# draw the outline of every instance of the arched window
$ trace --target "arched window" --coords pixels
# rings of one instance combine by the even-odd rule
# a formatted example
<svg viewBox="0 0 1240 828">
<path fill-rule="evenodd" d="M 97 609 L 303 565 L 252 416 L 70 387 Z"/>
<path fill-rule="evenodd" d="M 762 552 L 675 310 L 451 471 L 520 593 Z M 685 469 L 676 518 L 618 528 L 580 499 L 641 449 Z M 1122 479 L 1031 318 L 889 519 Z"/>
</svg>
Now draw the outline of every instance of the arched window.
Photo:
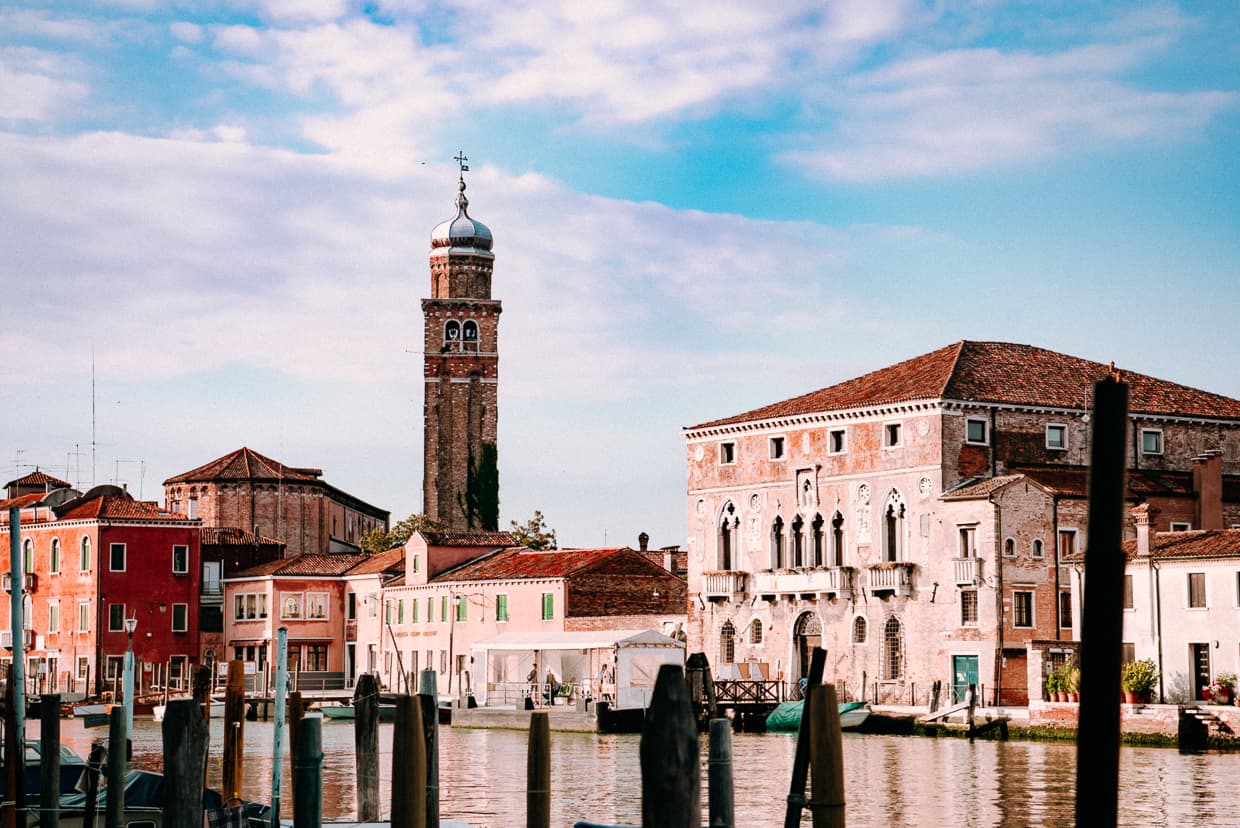
<svg viewBox="0 0 1240 828">
<path fill-rule="evenodd" d="M 786 565 L 785 550 L 784 523 L 781 516 L 776 516 L 772 526 L 771 537 L 771 568 L 782 568 Z"/>
<path fill-rule="evenodd" d="M 758 645 L 762 644 L 763 636 L 763 625 L 760 619 L 754 618 L 749 626 L 749 643 L 752 645 Z"/>
<path fill-rule="evenodd" d="M 736 540 L 739 533 L 739 518 L 736 513 L 736 508 L 734 502 L 728 501 L 723 508 L 719 526 L 718 557 L 717 563 L 720 570 L 727 571 L 733 569 L 733 562 Z"/>
<path fill-rule="evenodd" d="M 451 350 L 456 348 L 461 338 L 461 324 L 456 320 L 449 320 L 445 323 L 444 332 L 444 346 L 445 350 Z"/>
<path fill-rule="evenodd" d="M 794 520 L 791 527 L 791 537 L 793 550 L 792 559 L 792 565 L 795 567 L 801 567 L 805 565 L 804 551 L 804 521 L 799 514 Z"/>
<path fill-rule="evenodd" d="M 903 657 L 903 636 L 901 622 L 894 616 L 890 616 L 886 622 L 884 629 L 884 639 L 882 673 L 883 678 L 887 680 L 899 679 L 903 674 L 904 670 Z"/>
<path fill-rule="evenodd" d="M 1007 557 L 1015 557 L 1015 541 L 1011 538 L 1007 538 L 1004 543 L 1004 555 Z"/>
<path fill-rule="evenodd" d="M 1043 557 L 1043 541 L 1040 539 L 1035 539 L 1032 544 L 1032 553 L 1033 557 L 1039 558 Z"/>
<path fill-rule="evenodd" d="M 89 537 L 84 536 L 81 541 L 80 558 L 79 565 L 80 571 L 85 572 L 89 571 L 91 567 L 91 543 Z"/>
<path fill-rule="evenodd" d="M 821 514 L 816 514 L 811 525 L 812 539 L 812 559 L 811 564 L 816 567 L 823 566 L 825 561 L 824 554 L 824 520 Z"/>
<path fill-rule="evenodd" d="M 837 511 L 834 515 L 831 522 L 832 527 L 831 540 L 831 555 L 829 565 L 834 566 L 844 566 L 844 530 L 843 532 L 844 520 L 843 515 Z"/>
<path fill-rule="evenodd" d="M 59 538 L 53 538 L 51 542 L 50 553 L 50 572 L 55 573 L 59 573 L 61 569 L 61 544 Z"/>
<path fill-rule="evenodd" d="M 462 327 L 462 334 L 463 346 L 465 350 L 477 350 L 478 346 L 479 332 L 477 322 L 470 320 L 466 320 Z"/>
<path fill-rule="evenodd" d="M 27 573 L 32 573 L 35 571 L 34 560 L 34 553 L 33 542 L 31 538 L 25 538 L 23 545 L 23 553 L 24 571 Z"/>
<path fill-rule="evenodd" d="M 898 491 L 893 489 L 889 494 L 883 513 L 884 520 L 883 531 L 883 560 L 890 562 L 904 560 L 904 548 L 906 507 Z"/>
<path fill-rule="evenodd" d="M 857 615 L 854 620 L 852 630 L 852 644 L 866 644 L 868 635 L 868 624 L 867 619 L 863 616 Z"/>
<path fill-rule="evenodd" d="M 723 625 L 720 631 L 720 640 L 719 645 L 720 663 L 734 663 L 735 659 L 735 628 L 731 621 L 726 621 Z"/>
</svg>

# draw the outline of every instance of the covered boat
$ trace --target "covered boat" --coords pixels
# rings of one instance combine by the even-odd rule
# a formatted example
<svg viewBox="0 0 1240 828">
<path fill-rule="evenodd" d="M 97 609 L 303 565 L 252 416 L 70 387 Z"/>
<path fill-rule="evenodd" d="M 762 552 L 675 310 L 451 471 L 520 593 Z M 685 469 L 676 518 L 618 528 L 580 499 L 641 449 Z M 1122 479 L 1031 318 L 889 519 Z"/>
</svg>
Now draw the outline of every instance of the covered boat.
<svg viewBox="0 0 1240 828">
<path fill-rule="evenodd" d="M 782 702 L 768 715 L 765 724 L 768 732 L 796 732 L 799 728 L 803 710 L 804 700 Z M 870 715 L 868 702 L 847 702 L 838 704 L 841 730 L 857 729 Z"/>
</svg>

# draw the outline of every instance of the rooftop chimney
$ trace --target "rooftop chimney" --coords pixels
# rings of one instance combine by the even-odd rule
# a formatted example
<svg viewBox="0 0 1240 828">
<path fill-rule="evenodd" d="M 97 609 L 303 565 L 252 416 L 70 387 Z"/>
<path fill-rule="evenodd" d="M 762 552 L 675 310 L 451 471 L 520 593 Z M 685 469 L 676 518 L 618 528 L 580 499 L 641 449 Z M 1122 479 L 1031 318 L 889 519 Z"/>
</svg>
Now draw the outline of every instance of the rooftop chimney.
<svg viewBox="0 0 1240 828">
<path fill-rule="evenodd" d="M 649 536 L 646 532 L 640 533 L 638 538 L 639 544 L 639 549 L 642 553 L 648 551 Z"/>
<path fill-rule="evenodd" d="M 1193 484 L 1195 503 L 1196 528 L 1207 530 L 1220 530 L 1224 529 L 1222 502 L 1222 461 L 1221 452 L 1217 450 L 1207 450 L 1193 460 Z"/>
<path fill-rule="evenodd" d="M 1152 524 L 1157 511 L 1151 508 L 1147 501 L 1133 508 L 1132 513 L 1136 527 L 1137 545 L 1137 557 L 1149 557 L 1152 549 Z"/>
</svg>

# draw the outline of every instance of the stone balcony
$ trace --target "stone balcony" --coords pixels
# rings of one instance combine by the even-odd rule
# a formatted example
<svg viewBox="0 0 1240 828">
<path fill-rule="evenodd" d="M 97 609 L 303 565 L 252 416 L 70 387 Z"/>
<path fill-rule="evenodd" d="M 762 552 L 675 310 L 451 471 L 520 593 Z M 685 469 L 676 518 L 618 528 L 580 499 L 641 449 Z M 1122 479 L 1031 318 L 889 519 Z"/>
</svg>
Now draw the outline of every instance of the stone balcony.
<svg viewBox="0 0 1240 828">
<path fill-rule="evenodd" d="M 953 558 L 953 566 L 955 585 L 963 587 L 977 586 L 982 583 L 982 559 L 974 557 Z"/>
<path fill-rule="evenodd" d="M 708 600 L 730 600 L 743 596 L 746 592 L 746 571 L 726 570 L 722 571 L 704 572 L 701 595 Z"/>
<path fill-rule="evenodd" d="M 869 579 L 869 589 L 871 594 L 890 593 L 900 597 L 911 597 L 913 590 L 913 575 L 916 565 L 910 562 L 899 561 L 874 564 L 868 567 Z"/>
<path fill-rule="evenodd" d="M 755 573 L 752 580 L 751 592 L 769 598 L 776 597 L 826 598 L 834 596 L 848 600 L 853 597 L 854 567 L 814 567 L 788 570 L 769 570 Z"/>
</svg>

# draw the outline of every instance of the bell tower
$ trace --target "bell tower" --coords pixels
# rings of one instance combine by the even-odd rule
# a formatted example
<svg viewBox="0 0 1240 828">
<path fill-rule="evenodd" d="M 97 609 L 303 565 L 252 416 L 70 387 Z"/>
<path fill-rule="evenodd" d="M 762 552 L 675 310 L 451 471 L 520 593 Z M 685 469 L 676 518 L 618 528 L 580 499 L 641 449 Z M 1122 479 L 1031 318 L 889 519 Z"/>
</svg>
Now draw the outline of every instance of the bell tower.
<svg viewBox="0 0 1240 828">
<path fill-rule="evenodd" d="M 497 409 L 499 301 L 492 299 L 493 239 L 489 228 L 469 216 L 463 173 L 469 170 L 464 152 L 455 157 L 460 169 L 456 217 L 438 225 L 432 232 L 430 256 L 431 296 L 421 302 L 425 321 L 424 348 L 424 445 L 423 512 L 449 530 L 498 530 Z"/>
</svg>

